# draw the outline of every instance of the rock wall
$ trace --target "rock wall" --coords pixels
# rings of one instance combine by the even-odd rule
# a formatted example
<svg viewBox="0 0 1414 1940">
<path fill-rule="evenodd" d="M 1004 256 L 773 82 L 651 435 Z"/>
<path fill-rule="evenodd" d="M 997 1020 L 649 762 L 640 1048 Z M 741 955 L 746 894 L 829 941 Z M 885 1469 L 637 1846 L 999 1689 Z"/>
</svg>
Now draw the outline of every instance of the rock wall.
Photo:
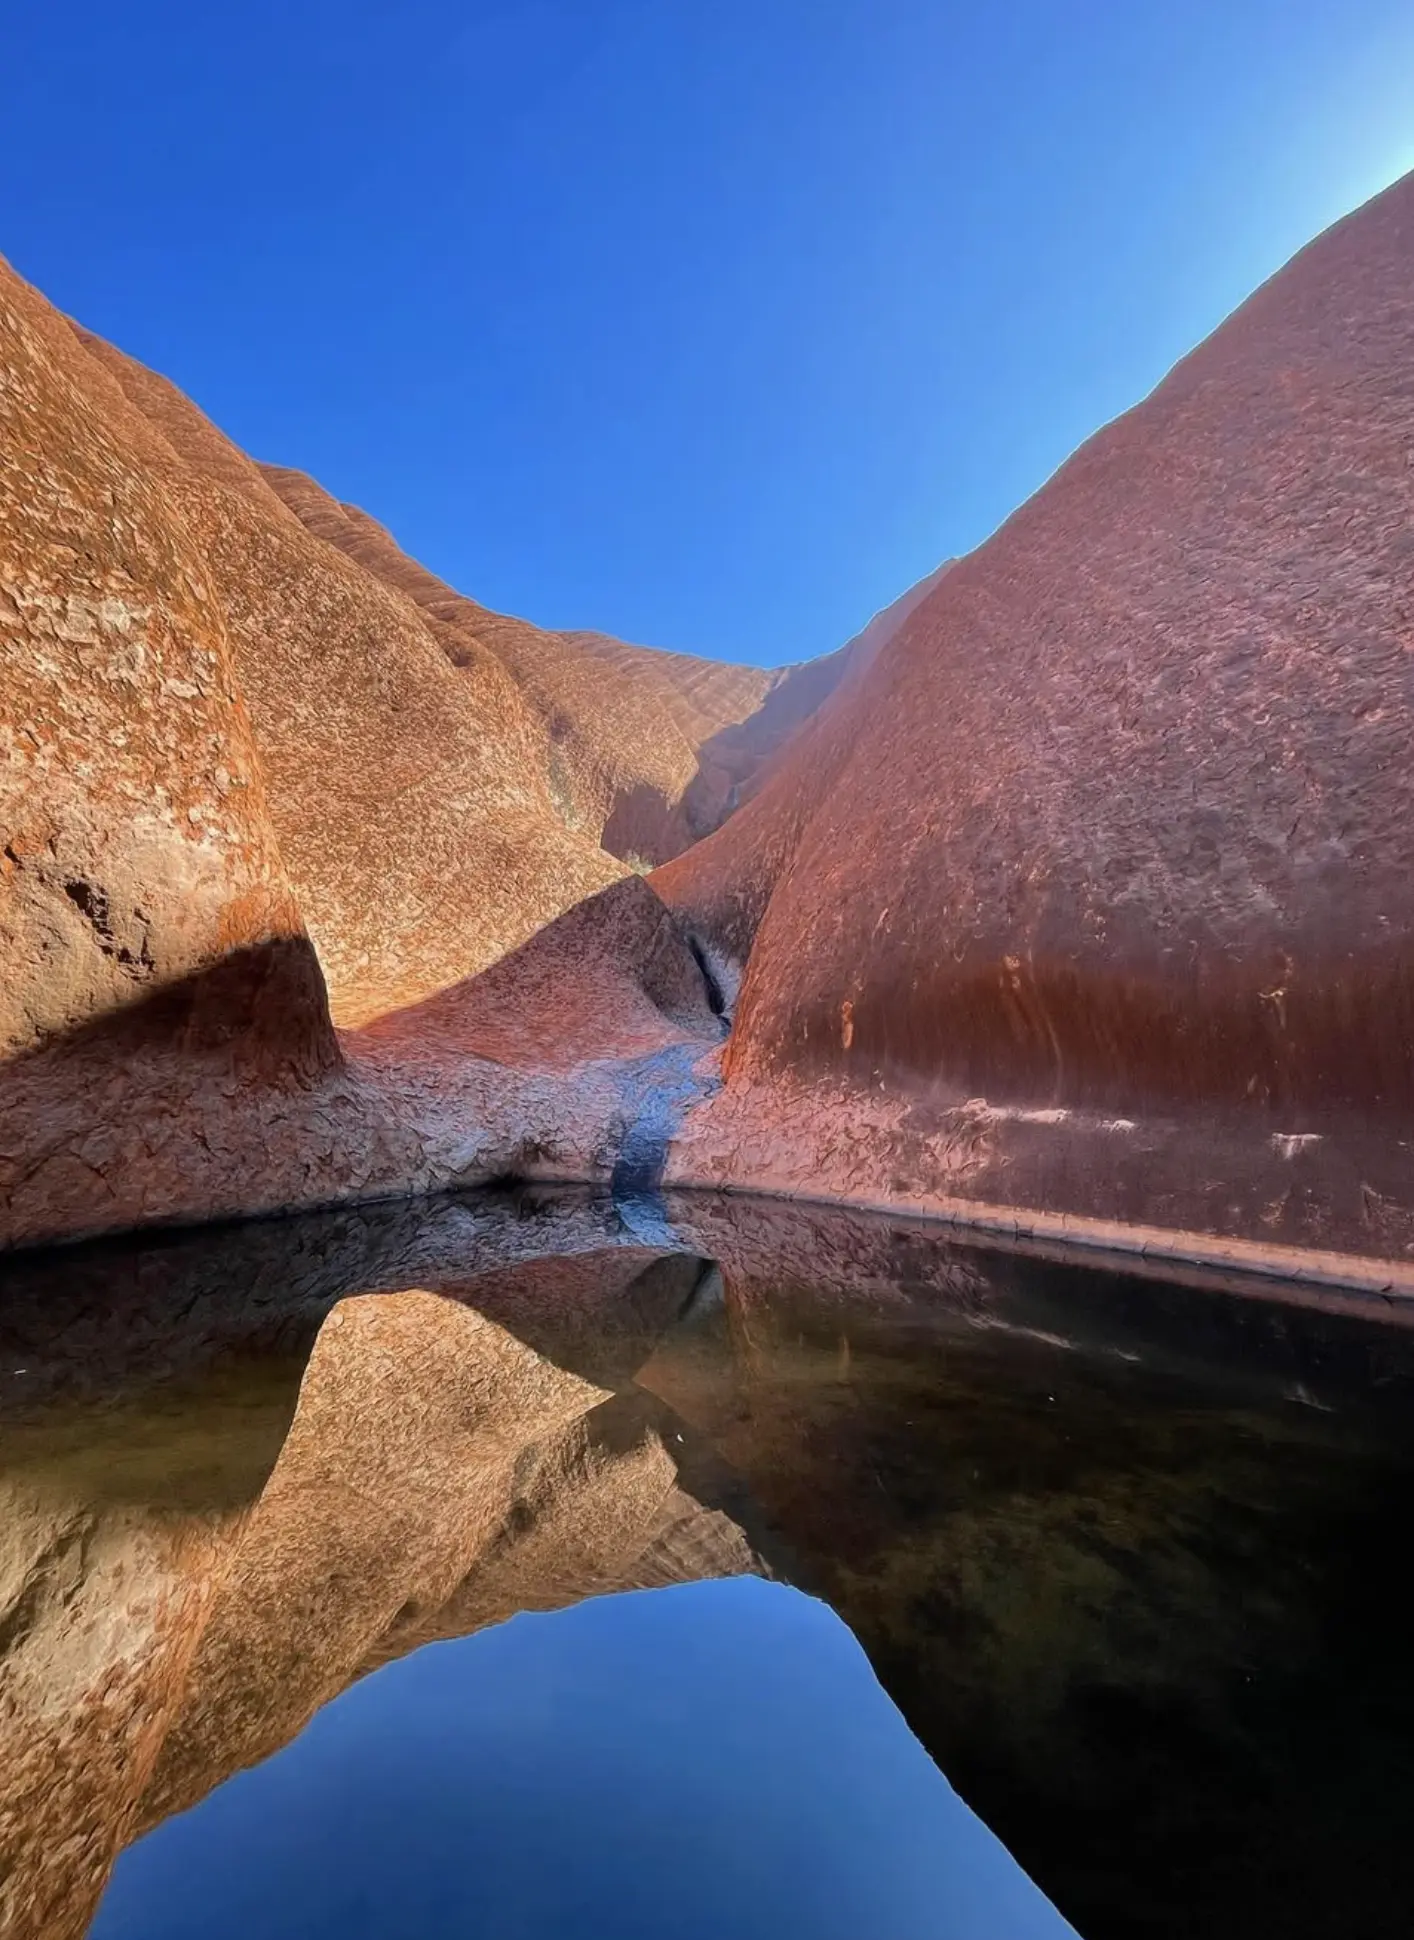
<svg viewBox="0 0 1414 1940">
<path fill-rule="evenodd" d="M 616 796 L 611 787 L 596 818 L 563 813 L 542 701 L 459 617 L 443 618 L 419 601 L 432 581 L 382 537 L 371 569 L 329 521 L 378 535 L 371 521 L 252 463 L 166 381 L 69 323 L 8 269 L 0 269 L 4 463 L 0 473 L 0 925 L 0 1246 L 165 1219 L 190 1219 L 418 1190 L 510 1170 L 552 1117 L 569 1167 L 612 1166 L 613 1126 L 636 1116 L 623 1094 L 651 1082 L 644 1052 L 716 1040 L 701 973 L 672 916 L 598 839 Z M 624 721 L 617 786 L 671 714 L 678 794 L 692 773 L 694 744 L 761 691 L 768 677 L 626 649 L 650 695 L 646 721 Z M 553 1047 L 569 1010 L 578 1015 L 579 1105 L 506 1074 L 507 1018 L 530 1066 L 542 1066 L 516 979 L 548 1007 L 540 1042 Z M 613 643 L 555 649 L 596 708 L 583 733 L 613 738 Z M 418 1042 L 405 1019 L 441 991 L 461 1023 Z M 570 949 L 554 920 L 577 908 L 590 933 Z M 400 1017 L 375 1043 L 333 1029 Z M 500 962 L 497 982 L 468 1001 L 469 980 Z"/>
<path fill-rule="evenodd" d="M 1313 242 L 1133 411 L 1100 432 L 978 552 L 955 565 L 860 676 L 836 691 L 756 798 L 711 839 L 652 878 L 696 930 L 746 961 L 721 1100 L 711 1102 L 678 1156 L 679 1175 L 893 1199 L 970 1201 L 1410 1259 L 1414 1243 L 1414 879 L 1409 868 L 1414 809 L 1414 176 Z"/>
</svg>

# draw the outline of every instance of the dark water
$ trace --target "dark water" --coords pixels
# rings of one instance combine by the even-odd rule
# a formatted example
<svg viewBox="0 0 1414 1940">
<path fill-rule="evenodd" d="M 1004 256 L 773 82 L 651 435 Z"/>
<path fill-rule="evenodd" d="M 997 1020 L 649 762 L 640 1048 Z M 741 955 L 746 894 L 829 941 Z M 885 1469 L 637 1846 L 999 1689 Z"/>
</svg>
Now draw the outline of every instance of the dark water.
<svg viewBox="0 0 1414 1940">
<path fill-rule="evenodd" d="M 326 1216 L 11 1261 L 0 1282 L 0 1935 L 172 1936 L 814 1936 L 1144 1936 L 1406 1936 L 1414 1927 L 1414 1687 L 1406 1590 L 1414 1451 L 1414 1343 L 1397 1308 L 1294 1306 L 1239 1282 L 1179 1284 L 949 1243 L 933 1229 L 797 1207 L 686 1196 L 653 1206 L 545 1191 Z"/>
</svg>

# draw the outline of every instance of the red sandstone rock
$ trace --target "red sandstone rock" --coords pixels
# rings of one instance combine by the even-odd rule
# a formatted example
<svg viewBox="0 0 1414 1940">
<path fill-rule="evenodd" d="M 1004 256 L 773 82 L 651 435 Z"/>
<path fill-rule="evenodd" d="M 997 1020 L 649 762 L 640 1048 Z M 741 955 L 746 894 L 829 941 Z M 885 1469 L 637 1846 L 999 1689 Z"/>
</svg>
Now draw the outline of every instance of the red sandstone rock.
<svg viewBox="0 0 1414 1940">
<path fill-rule="evenodd" d="M 987 544 L 829 663 L 772 678 L 525 626 L 462 600 L 407 559 L 374 523 L 295 474 L 257 468 L 165 382 L 72 328 L 8 276 L 0 636 L 7 666 L 0 932 L 8 948 L 0 1074 L 0 1241 L 417 1190 L 506 1172 L 601 1177 L 624 1149 L 670 1156 L 673 1177 L 878 1200 L 1183 1247 L 1324 1248 L 1414 1268 L 1414 1167 L 1405 1133 L 1414 1096 L 1410 881 L 1414 443 L 1414 177 L 1314 243 L 1130 415 L 1104 430 Z M 730 997 L 723 957 L 747 961 L 723 1092 L 715 1096 L 707 960 Z M 611 855 L 663 856 L 749 798 L 721 831 L 654 875 L 678 922 Z M 340 1022 L 363 1026 L 335 1045 L 319 968 Z"/>
<path fill-rule="evenodd" d="M 652 880 L 700 931 L 748 960 L 727 1061 L 728 1091 L 697 1119 L 676 1161 L 680 1175 L 925 1202 L 978 1201 L 1410 1259 L 1414 1243 L 1414 878 L 1409 865 L 1414 812 L 1414 176 L 1305 249 L 1136 409 L 1099 433 L 979 551 L 956 565 L 875 659 L 805 727 L 779 771 L 724 829 Z"/>
<path fill-rule="evenodd" d="M 124 1011 L 243 953 L 283 959 L 291 980 L 279 1013 L 250 1014 L 233 982 L 219 1028 L 244 1032 L 246 1056 L 271 1071 L 286 1059 L 315 1066 L 334 1054 L 318 978 L 274 839 L 248 717 L 235 680 L 225 621 L 203 559 L 153 477 L 153 449 L 133 446 L 129 415 L 49 306 L 0 265 L 0 438 L 0 646 L 4 669 L 4 719 L 0 734 L 0 953 L 0 1056 L 27 1055 L 100 1014 Z"/>
<path fill-rule="evenodd" d="M 418 603 L 428 577 L 383 539 L 376 572 L 321 534 L 312 506 L 377 535 L 373 524 L 277 474 L 297 509 L 170 384 L 65 321 L 7 269 L 3 277 L 5 464 L 0 486 L 0 649 L 5 665 L 0 860 L 0 1242 L 423 1188 L 503 1170 L 536 1140 L 582 1172 L 626 1111 L 611 1059 L 715 1037 L 697 968 L 673 920 L 637 878 L 610 904 L 588 900 L 626 873 L 596 839 L 625 788 L 681 790 L 695 769 L 695 745 L 760 692 L 769 677 L 625 649 L 645 697 L 641 720 L 624 715 L 620 766 L 609 759 L 617 643 L 554 644 L 563 704 L 589 697 L 584 740 L 608 778 L 594 809 L 568 814 L 554 796 L 554 749 L 542 708 L 496 651 L 475 641 L 452 594 L 449 620 Z M 594 1066 L 573 1096 L 503 1080 L 509 1028 L 530 1067 L 546 1066 L 526 1032 L 519 975 L 543 1007 L 543 1040 L 561 1072 L 569 1039 Z M 324 982 L 338 1023 L 354 1026 L 450 992 L 445 1022 L 416 1044 L 400 1026 L 339 1054 Z M 506 956 L 509 968 L 471 1001 L 455 987 Z M 551 920 L 580 905 L 587 911 L 571 949 Z M 659 773 L 637 757 L 671 729 Z"/>
<path fill-rule="evenodd" d="M 164 381 L 104 345 L 101 360 L 168 444 L 162 482 L 207 565 L 226 619 L 233 664 L 252 718 L 275 834 L 324 969 L 337 1022 L 355 1024 L 481 970 L 557 914 L 623 872 L 592 841 L 568 831 L 554 812 L 538 758 L 538 724 L 505 666 L 487 653 L 459 675 L 411 600 L 310 532 L 252 465 Z"/>
<path fill-rule="evenodd" d="M 467 600 L 401 552 L 385 530 L 356 507 L 341 505 L 299 472 L 265 466 L 265 476 L 307 527 L 413 601 L 453 664 L 475 679 L 488 662 L 510 674 L 536 722 L 535 760 L 564 825 L 617 856 L 655 863 L 677 853 L 720 821 L 727 805 L 702 784 L 701 753 L 717 735 L 755 713 L 781 677 L 756 669 L 635 647 L 594 632 L 550 632 Z"/>
</svg>

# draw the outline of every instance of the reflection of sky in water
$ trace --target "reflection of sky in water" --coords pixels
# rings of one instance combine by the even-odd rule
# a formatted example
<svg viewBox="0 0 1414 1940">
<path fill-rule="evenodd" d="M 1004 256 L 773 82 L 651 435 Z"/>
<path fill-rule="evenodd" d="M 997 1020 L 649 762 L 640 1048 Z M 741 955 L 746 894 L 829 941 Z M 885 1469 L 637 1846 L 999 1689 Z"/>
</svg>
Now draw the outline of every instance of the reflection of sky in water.
<svg viewBox="0 0 1414 1940">
<path fill-rule="evenodd" d="M 426 1649 L 380 1670 L 333 1701 L 292 1745 L 153 1832 L 118 1861 L 92 1940 L 325 1940 L 383 1936 L 608 1937 L 614 1940 L 775 1940 L 794 1935 L 848 1940 L 1045 1940 L 1071 1932 L 946 1782 L 880 1687 L 850 1632 L 824 1605 L 777 1585 L 743 1579 L 607 1597 Z"/>
</svg>

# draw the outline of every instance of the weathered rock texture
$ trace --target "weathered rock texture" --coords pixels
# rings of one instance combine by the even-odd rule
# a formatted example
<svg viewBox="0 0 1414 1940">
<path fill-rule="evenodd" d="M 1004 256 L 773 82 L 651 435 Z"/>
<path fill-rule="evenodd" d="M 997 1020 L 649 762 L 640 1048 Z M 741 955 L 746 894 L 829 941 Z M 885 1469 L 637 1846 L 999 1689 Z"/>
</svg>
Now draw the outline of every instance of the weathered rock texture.
<svg viewBox="0 0 1414 1940">
<path fill-rule="evenodd" d="M 632 1123 L 651 1073 L 644 1056 L 673 1048 L 675 1076 L 719 1036 L 702 972 L 675 920 L 601 840 L 672 854 L 699 743 L 755 706 L 774 677 L 531 628 L 463 602 L 404 557 L 377 527 L 301 478 L 255 466 L 169 384 L 70 323 L 0 264 L 3 466 L 0 472 L 0 949 L 0 1245 L 133 1224 L 401 1192 L 515 1169 L 526 1149 L 552 1149 L 573 1173 L 613 1164 L 612 1128 Z M 386 1019 L 375 1043 L 334 1035 Z M 467 980 L 499 963 L 498 977 L 477 996 Z M 583 1094 L 553 1098 L 547 1067 Z M 416 1008 L 445 992 L 434 1022 Z"/>
<path fill-rule="evenodd" d="M 758 710 L 786 677 L 782 674 L 632 646 L 600 634 L 552 632 L 489 609 L 461 595 L 400 551 L 388 533 L 358 508 L 341 504 L 300 472 L 263 466 L 264 475 L 307 528 L 413 602 L 451 663 L 475 680 L 488 663 L 512 676 L 532 725 L 530 758 L 564 824 L 615 855 L 641 863 L 663 861 L 718 824 L 727 807 L 724 799 L 700 774 L 704 747 Z"/>
<path fill-rule="evenodd" d="M 6 670 L 0 881 L 0 1244 L 131 1224 L 365 1198 L 509 1174 L 725 1184 L 884 1202 L 1045 1231 L 1349 1278 L 1357 1255 L 1414 1288 L 1414 873 L 1414 468 L 1414 176 L 1313 243 L 1129 415 L 1099 433 L 976 554 L 941 568 L 837 655 L 771 676 L 529 626 L 468 602 L 404 556 L 383 529 L 297 473 L 252 464 L 166 382 L 70 325 L 6 273 L 1 633 Z"/>
<path fill-rule="evenodd" d="M 777 773 L 725 828 L 652 879 L 692 926 L 747 961 L 721 1094 L 696 1115 L 674 1160 L 680 1177 L 942 1204 L 949 1199 L 1378 1255 L 1414 1263 L 1414 759 L 1414 176 L 1311 244 L 1133 411 L 1098 434 L 978 552 L 954 566 L 877 656 L 804 727 Z"/>
</svg>

